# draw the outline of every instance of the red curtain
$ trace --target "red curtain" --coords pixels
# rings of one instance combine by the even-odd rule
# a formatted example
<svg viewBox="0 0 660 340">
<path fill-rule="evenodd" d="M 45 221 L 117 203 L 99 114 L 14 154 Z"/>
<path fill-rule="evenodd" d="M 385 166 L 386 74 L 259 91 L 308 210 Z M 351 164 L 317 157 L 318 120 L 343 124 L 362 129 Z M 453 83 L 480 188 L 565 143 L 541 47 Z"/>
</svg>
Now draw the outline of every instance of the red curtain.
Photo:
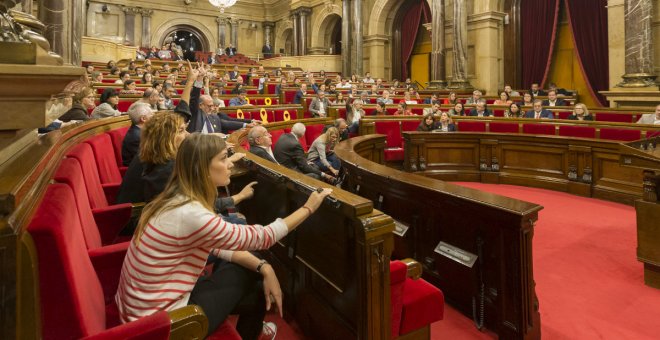
<svg viewBox="0 0 660 340">
<path fill-rule="evenodd" d="M 587 80 L 587 84 L 592 95 L 603 106 L 607 106 L 607 101 L 598 91 L 609 89 L 608 39 L 607 0 L 587 0 L 571 1 L 565 0 L 569 22 L 578 56 L 579 63 L 583 74 Z"/>
<path fill-rule="evenodd" d="M 430 9 L 426 1 L 422 0 L 413 5 L 404 16 L 401 27 L 401 37 L 402 47 L 401 45 L 402 75 L 403 80 L 409 76 L 409 72 L 408 67 L 410 58 L 412 54 L 419 27 L 423 16 L 423 23 L 428 23 L 431 17 L 430 13 Z"/>
<path fill-rule="evenodd" d="M 521 1 L 522 57 L 522 85 L 527 88 L 530 88 L 532 83 L 538 83 L 543 87 L 548 74 L 556 35 L 559 4 L 559 0 L 527 0 Z"/>
</svg>

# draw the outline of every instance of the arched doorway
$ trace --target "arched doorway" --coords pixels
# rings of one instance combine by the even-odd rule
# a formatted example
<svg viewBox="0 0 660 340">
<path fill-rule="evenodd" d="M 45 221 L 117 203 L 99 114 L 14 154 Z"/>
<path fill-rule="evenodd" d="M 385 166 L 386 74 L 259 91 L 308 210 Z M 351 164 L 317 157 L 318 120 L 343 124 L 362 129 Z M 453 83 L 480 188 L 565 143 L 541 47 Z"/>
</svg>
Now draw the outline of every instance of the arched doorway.
<svg viewBox="0 0 660 340">
<path fill-rule="evenodd" d="M 319 29 L 320 39 L 320 43 L 325 49 L 325 53 L 336 55 L 341 54 L 341 42 L 342 22 L 342 18 L 338 15 L 333 13 L 324 18 L 321 24 Z"/>
<path fill-rule="evenodd" d="M 293 31 L 289 28 L 284 31 L 282 36 L 282 40 L 284 43 L 283 47 L 284 45 L 283 51 L 280 51 L 280 53 L 284 53 L 286 55 L 293 55 L 293 42 L 292 35 Z"/>
<path fill-rule="evenodd" d="M 166 30 L 160 40 L 160 46 L 162 46 L 167 38 L 172 38 L 173 42 L 180 46 L 184 53 L 184 58 L 192 61 L 196 60 L 195 56 L 195 52 L 202 51 L 210 51 L 210 44 L 204 34 L 194 27 L 189 25 L 175 25 Z"/>
<path fill-rule="evenodd" d="M 402 79 L 410 76 L 410 64 L 404 60 L 405 47 L 411 47 L 407 44 L 413 43 L 422 32 L 419 28 L 423 23 L 430 22 L 431 18 L 431 13 L 428 3 L 424 0 L 414 0 L 404 2 L 397 10 L 393 21 L 392 40 L 392 79 Z M 419 19 L 417 25 L 410 25 Z"/>
</svg>

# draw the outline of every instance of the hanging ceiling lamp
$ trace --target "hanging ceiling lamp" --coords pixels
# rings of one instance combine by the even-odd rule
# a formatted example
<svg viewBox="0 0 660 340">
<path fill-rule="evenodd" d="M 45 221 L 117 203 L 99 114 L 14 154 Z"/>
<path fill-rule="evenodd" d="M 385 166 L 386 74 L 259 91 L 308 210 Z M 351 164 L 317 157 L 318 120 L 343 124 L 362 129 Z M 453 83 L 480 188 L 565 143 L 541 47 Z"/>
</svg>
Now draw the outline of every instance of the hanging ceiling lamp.
<svg viewBox="0 0 660 340">
<path fill-rule="evenodd" d="M 225 8 L 228 8 L 234 5 L 237 1 L 238 0 L 209 0 L 210 3 L 214 6 L 219 8 L 221 13 L 224 13 Z"/>
</svg>

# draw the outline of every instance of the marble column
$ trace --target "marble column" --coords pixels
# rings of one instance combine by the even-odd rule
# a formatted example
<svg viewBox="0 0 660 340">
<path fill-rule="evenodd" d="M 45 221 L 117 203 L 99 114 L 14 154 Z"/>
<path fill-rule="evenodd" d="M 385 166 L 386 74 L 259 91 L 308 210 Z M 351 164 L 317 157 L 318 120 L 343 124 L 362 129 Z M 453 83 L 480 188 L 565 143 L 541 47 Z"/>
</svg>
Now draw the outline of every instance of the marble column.
<svg viewBox="0 0 660 340">
<path fill-rule="evenodd" d="M 124 45 L 135 45 L 135 15 L 139 13 L 140 10 L 138 8 L 128 7 L 122 7 L 122 10 L 125 14 L 125 30 Z"/>
<path fill-rule="evenodd" d="M 444 29 L 445 21 L 445 15 L 444 10 L 445 4 L 445 0 L 431 0 L 432 23 L 427 27 L 430 32 L 432 44 L 431 63 L 431 79 L 429 88 L 438 89 L 446 88 L 447 84 L 446 80 L 445 59 L 445 33 Z"/>
<path fill-rule="evenodd" d="M 227 18 L 217 17 L 216 19 L 218 35 L 218 48 L 222 47 L 223 49 L 227 47 L 226 44 Z"/>
<path fill-rule="evenodd" d="M 625 24 L 625 73 L 622 77 L 623 81 L 616 86 L 619 87 L 647 87 L 656 85 L 654 81 L 656 77 L 653 73 L 653 68 L 654 62 L 653 57 L 652 20 L 653 0 L 625 0 L 625 12 L 624 16 Z"/>
<path fill-rule="evenodd" d="M 230 22 L 231 28 L 232 29 L 231 42 L 234 48 L 238 51 L 239 47 L 238 46 L 238 32 L 239 20 L 234 18 L 232 18 Z"/>
<path fill-rule="evenodd" d="M 299 23 L 297 19 L 298 16 L 296 12 L 292 12 L 291 17 L 292 24 L 293 26 L 292 51 L 293 56 L 298 56 L 299 54 L 299 44 L 298 46 L 299 38 Z"/>
<path fill-rule="evenodd" d="M 352 70 L 352 74 L 363 75 L 363 46 L 362 13 L 362 0 L 352 0 L 352 27 L 354 51 L 354 60 Z"/>
<path fill-rule="evenodd" d="M 44 36 L 50 44 L 51 50 L 62 57 L 64 63 L 77 66 L 81 65 L 81 47 L 85 24 L 85 18 L 84 14 L 85 4 L 84 0 L 41 0 L 38 7 L 39 11 L 38 18 L 46 26 Z"/>
<path fill-rule="evenodd" d="M 298 12 L 300 24 L 299 25 L 299 55 L 307 55 L 307 39 L 308 41 L 307 32 L 307 16 L 312 13 L 310 8 L 298 8 Z"/>
<path fill-rule="evenodd" d="M 21 11 L 27 14 L 32 14 L 33 6 L 33 1 L 31 0 L 22 0 L 20 1 L 21 5 Z"/>
<path fill-rule="evenodd" d="M 351 69 L 351 43 L 350 39 L 351 35 L 350 22 L 351 22 L 350 15 L 350 0 L 343 0 L 342 3 L 342 75 L 345 77 L 350 77 Z"/>
<path fill-rule="evenodd" d="M 264 44 L 269 44 L 273 50 L 274 52 L 273 42 L 271 36 L 273 30 L 275 26 L 275 22 L 265 21 L 261 24 L 264 28 Z"/>
<path fill-rule="evenodd" d="M 142 21 L 142 31 L 141 46 L 145 48 L 151 48 L 151 15 L 153 14 L 153 10 L 149 9 L 141 9 Z"/>
<path fill-rule="evenodd" d="M 453 89 L 471 89 L 472 87 L 467 78 L 467 51 L 468 47 L 467 26 L 467 0 L 454 0 L 453 5 L 454 17 L 452 22 L 453 38 L 453 72 L 452 79 L 448 88 Z"/>
</svg>

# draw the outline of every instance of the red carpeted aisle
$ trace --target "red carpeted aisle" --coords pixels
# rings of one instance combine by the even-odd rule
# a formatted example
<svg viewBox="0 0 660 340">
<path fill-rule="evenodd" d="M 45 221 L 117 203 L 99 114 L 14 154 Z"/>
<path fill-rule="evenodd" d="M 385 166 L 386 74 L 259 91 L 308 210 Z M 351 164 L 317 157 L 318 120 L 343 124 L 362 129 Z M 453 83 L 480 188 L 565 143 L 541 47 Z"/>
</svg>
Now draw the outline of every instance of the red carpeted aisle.
<svg viewBox="0 0 660 340">
<path fill-rule="evenodd" d="M 593 199 L 580 197 L 554 191 L 524 187 L 475 183 L 455 183 L 461 185 L 539 204 L 544 206 L 535 229 L 534 242 L 534 270 L 540 306 L 543 339 L 660 339 L 660 291 L 643 285 L 643 265 L 636 260 L 636 227 L 634 207 Z M 496 335 L 477 331 L 471 319 L 446 306 L 445 320 L 433 324 L 431 330 L 432 339 L 493 339 Z M 282 331 L 278 339 L 304 339 L 298 330 L 280 319 L 269 315 L 268 319 L 276 322 Z"/>
</svg>

